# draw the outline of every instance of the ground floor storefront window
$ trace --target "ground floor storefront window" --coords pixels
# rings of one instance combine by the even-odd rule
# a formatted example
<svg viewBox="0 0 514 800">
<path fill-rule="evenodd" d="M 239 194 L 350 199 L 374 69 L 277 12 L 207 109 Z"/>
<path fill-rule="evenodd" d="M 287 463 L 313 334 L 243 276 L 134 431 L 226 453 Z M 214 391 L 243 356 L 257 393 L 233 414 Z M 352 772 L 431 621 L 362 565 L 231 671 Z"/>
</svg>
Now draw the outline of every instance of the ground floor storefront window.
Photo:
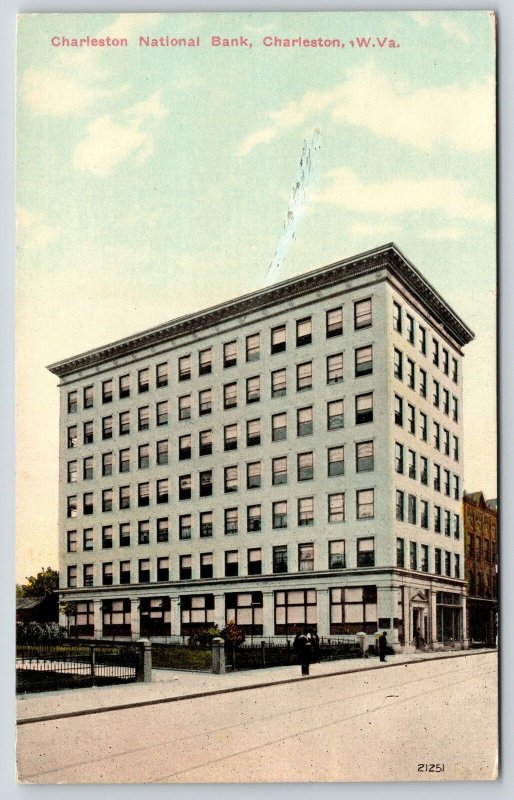
<svg viewBox="0 0 514 800">
<path fill-rule="evenodd" d="M 228 624 L 231 620 L 247 634 L 251 635 L 263 635 L 263 599 L 262 592 L 249 592 L 245 593 L 229 593 L 225 595 L 225 622 Z"/>
<path fill-rule="evenodd" d="M 69 633 L 70 637 L 85 637 L 94 636 L 94 608 L 93 601 L 82 601 L 70 604 L 71 608 L 68 618 L 69 622 Z"/>
<path fill-rule="evenodd" d="M 303 590 L 279 591 L 275 592 L 275 635 L 288 635 L 302 632 L 305 625 L 317 633 L 317 620 L 316 589 Z"/>
<path fill-rule="evenodd" d="M 143 636 L 167 636 L 171 635 L 171 601 L 169 597 L 153 597 L 151 598 L 142 598 L 140 602 L 140 634 Z"/>
<path fill-rule="evenodd" d="M 436 637 L 438 642 L 458 641 L 462 640 L 462 599 L 460 595 L 447 592 L 436 592 Z"/>
<path fill-rule="evenodd" d="M 131 600 L 127 598 L 118 600 L 104 600 L 102 604 L 102 633 L 104 637 L 127 636 L 131 636 Z"/>
<path fill-rule="evenodd" d="M 214 594 L 207 594 L 205 595 L 192 595 L 182 596 L 180 600 L 181 610 L 181 635 L 185 635 L 189 636 L 195 633 L 204 631 L 214 626 Z"/>
<path fill-rule="evenodd" d="M 330 593 L 330 635 L 355 634 L 359 632 L 373 633 L 377 632 L 377 593 L 376 586 L 362 586 L 364 587 L 331 588 Z"/>
</svg>

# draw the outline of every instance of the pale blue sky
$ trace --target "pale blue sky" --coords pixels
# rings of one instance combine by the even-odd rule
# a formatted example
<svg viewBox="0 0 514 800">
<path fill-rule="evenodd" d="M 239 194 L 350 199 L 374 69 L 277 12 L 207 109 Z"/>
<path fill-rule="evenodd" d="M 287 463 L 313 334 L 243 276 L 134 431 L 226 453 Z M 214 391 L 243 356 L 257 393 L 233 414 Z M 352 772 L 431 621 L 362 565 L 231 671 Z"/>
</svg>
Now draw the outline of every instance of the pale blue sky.
<svg viewBox="0 0 514 800">
<path fill-rule="evenodd" d="M 279 277 L 292 276 L 393 240 L 477 334 L 465 358 L 465 488 L 496 496 L 494 32 L 488 12 L 190 15 L 39 15 L 23 17 L 19 25 L 18 84 L 18 579 L 56 560 L 58 392 L 46 364 L 262 286 L 282 228 L 304 138 L 320 127 L 319 177 Z M 337 37 L 346 42 L 358 36 L 389 37 L 401 47 L 287 50 L 262 46 L 263 35 Z M 98 36 L 100 32 L 129 38 L 127 49 L 51 48 L 50 36 Z M 201 36 L 200 48 L 139 48 L 138 35 Z M 253 48 L 210 48 L 210 35 L 247 36 Z"/>
</svg>

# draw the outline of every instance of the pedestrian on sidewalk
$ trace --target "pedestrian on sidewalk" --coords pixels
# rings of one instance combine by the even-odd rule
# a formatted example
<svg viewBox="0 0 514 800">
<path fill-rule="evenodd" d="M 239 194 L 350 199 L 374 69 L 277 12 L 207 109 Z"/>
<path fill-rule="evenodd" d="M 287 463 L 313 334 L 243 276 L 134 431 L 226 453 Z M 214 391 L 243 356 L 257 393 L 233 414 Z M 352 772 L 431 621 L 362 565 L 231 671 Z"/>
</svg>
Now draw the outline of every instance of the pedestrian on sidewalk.
<svg viewBox="0 0 514 800">
<path fill-rule="evenodd" d="M 385 662 L 386 651 L 387 645 L 387 634 L 384 630 L 379 639 L 379 653 L 381 662 Z"/>
<path fill-rule="evenodd" d="M 293 648 L 298 660 L 301 665 L 301 673 L 303 677 L 309 675 L 309 667 L 312 659 L 313 643 L 313 639 L 306 626 L 304 629 L 302 633 L 297 633 L 293 643 Z"/>
</svg>

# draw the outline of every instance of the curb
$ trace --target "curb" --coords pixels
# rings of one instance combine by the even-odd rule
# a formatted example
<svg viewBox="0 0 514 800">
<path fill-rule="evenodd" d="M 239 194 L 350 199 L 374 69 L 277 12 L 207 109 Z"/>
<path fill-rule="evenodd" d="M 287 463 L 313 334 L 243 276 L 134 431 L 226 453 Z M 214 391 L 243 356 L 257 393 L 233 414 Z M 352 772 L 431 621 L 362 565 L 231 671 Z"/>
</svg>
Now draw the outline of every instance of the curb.
<svg viewBox="0 0 514 800">
<path fill-rule="evenodd" d="M 188 700 L 232 693 L 248 691 L 256 689 L 282 685 L 309 680 L 318 680 L 342 675 L 373 671 L 390 668 L 405 667 L 422 663 L 481 655 L 499 651 L 495 650 L 476 650 L 455 653 L 410 661 L 365 667 L 355 668 L 347 670 L 338 670 L 318 675 L 301 676 L 270 682 L 261 682 L 247 685 L 187 694 L 166 698 L 160 698 L 121 704 L 39 716 L 21 719 L 16 721 L 17 726 L 22 725 L 110 712 Z"/>
</svg>

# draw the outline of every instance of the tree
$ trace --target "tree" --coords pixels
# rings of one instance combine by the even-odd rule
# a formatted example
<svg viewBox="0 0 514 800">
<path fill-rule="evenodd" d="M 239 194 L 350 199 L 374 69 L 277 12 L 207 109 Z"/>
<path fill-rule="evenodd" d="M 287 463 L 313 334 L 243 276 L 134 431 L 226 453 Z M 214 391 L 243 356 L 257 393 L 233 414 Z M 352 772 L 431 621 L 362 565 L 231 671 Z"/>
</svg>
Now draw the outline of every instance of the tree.
<svg viewBox="0 0 514 800">
<path fill-rule="evenodd" d="M 43 566 L 36 576 L 27 577 L 27 584 L 17 587 L 17 596 L 32 597 L 42 597 L 50 595 L 58 590 L 59 582 L 59 572 L 49 567 L 44 570 Z"/>
</svg>

